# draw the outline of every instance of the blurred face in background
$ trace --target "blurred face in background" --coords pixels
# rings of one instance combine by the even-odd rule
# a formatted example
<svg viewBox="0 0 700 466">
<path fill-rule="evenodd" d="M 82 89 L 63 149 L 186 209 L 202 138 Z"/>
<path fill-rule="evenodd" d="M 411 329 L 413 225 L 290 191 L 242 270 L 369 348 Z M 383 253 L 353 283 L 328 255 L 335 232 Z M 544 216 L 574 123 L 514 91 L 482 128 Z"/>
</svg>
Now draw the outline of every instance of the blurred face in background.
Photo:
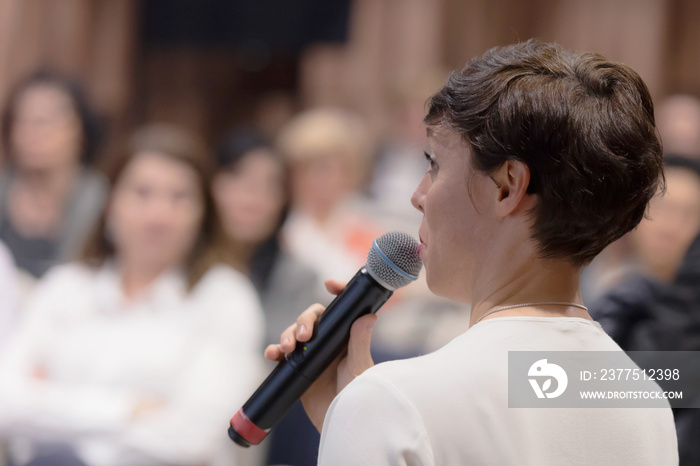
<svg viewBox="0 0 700 466">
<path fill-rule="evenodd" d="M 49 84 L 37 84 L 26 89 L 19 97 L 13 119 L 11 134 L 11 143 L 14 160 L 19 169 L 36 170 L 51 170 L 79 163 L 82 140 L 81 123 L 70 96 L 59 87 Z"/>
<path fill-rule="evenodd" d="M 236 241 L 253 245 L 261 243 L 273 234 L 280 220 L 286 201 L 284 182 L 284 169 L 276 154 L 265 148 L 259 148 L 246 153 L 235 165 L 218 173 L 214 181 L 213 192 L 225 231 L 230 238 Z"/>
<path fill-rule="evenodd" d="M 202 227 L 204 211 L 204 199 L 197 172 L 185 163 L 163 154 L 152 152 L 143 152 L 136 155 L 129 163 L 115 186 L 107 214 L 107 228 L 115 247 L 117 260 L 150 271 L 159 270 L 182 265 L 190 253 Z"/>
<path fill-rule="evenodd" d="M 337 154 L 327 154 L 316 154 L 294 161 L 292 165 L 292 191 L 295 207 L 310 214 L 320 221 L 327 219 L 332 213 L 335 207 L 353 190 L 357 183 L 356 168 L 347 162 L 345 158 Z"/>
<path fill-rule="evenodd" d="M 676 167 L 666 167 L 665 172 L 667 191 L 665 195 L 656 197 L 650 202 L 649 213 L 650 219 L 644 219 L 632 235 L 633 243 L 639 258 L 651 274 L 664 281 L 672 279 L 690 244 L 700 231 L 700 178 L 690 170 Z"/>
</svg>

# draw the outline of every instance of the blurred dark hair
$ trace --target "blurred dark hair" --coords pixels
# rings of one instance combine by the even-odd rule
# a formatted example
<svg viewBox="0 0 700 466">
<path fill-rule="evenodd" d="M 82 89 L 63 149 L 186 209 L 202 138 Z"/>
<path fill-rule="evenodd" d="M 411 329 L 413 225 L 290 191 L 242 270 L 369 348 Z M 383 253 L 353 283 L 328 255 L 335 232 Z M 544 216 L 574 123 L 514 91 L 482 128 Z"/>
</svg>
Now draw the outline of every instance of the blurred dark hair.
<svg viewBox="0 0 700 466">
<path fill-rule="evenodd" d="M 649 201 L 665 183 L 663 176 L 661 143 L 655 125 L 653 106 L 647 87 L 637 73 L 625 65 L 610 62 L 599 54 L 570 52 L 558 45 L 529 40 L 523 43 L 490 49 L 483 56 L 472 59 L 461 71 L 452 73 L 446 85 L 430 99 L 425 122 L 430 125 L 444 125 L 460 133 L 471 149 L 473 168 L 489 174 L 510 159 L 524 162 L 530 169 L 530 182 L 527 192 L 538 196 L 538 202 L 530 214 L 534 217 L 533 238 L 537 241 L 539 256 L 547 258 L 566 258 L 576 265 L 585 265 L 609 244 L 637 226 L 644 216 Z"/>
<path fill-rule="evenodd" d="M 157 153 L 185 165 L 197 174 L 200 190 L 204 204 L 204 214 L 197 239 L 185 265 L 189 288 L 193 287 L 212 265 L 221 262 L 231 265 L 237 265 L 228 252 L 225 238 L 210 189 L 213 172 L 211 161 L 201 141 L 188 132 L 176 126 L 164 124 L 151 124 L 134 132 L 120 156 L 112 160 L 105 169 L 112 191 L 118 183 L 125 170 L 132 161 L 144 152 Z M 115 247 L 107 234 L 106 221 L 107 208 L 105 208 L 92 234 L 85 245 L 82 255 L 82 260 L 91 266 L 99 266 L 116 253 Z"/>
<path fill-rule="evenodd" d="M 274 156 L 275 161 L 281 166 L 283 175 L 283 190 L 285 198 L 285 203 L 280 217 L 272 234 L 256 247 L 250 255 L 249 245 L 237 244 L 234 238 L 228 238 L 238 262 L 247 261 L 248 275 L 259 292 L 264 292 L 267 288 L 275 264 L 282 251 L 279 236 L 289 211 L 290 201 L 289 171 L 286 160 L 274 149 L 271 142 L 259 131 L 251 126 L 239 126 L 231 131 L 222 139 L 216 152 L 216 160 L 219 171 L 227 170 L 235 172 L 240 162 L 254 151 L 259 149 L 263 149 Z"/>
<path fill-rule="evenodd" d="M 223 137 L 218 146 L 215 155 L 216 164 L 219 169 L 233 169 L 244 156 L 250 152 L 257 149 L 271 149 L 272 143 L 262 133 L 252 126 L 244 125 L 233 128 Z"/>
<path fill-rule="evenodd" d="M 24 92 L 36 86 L 50 86 L 58 88 L 68 96 L 81 123 L 82 135 L 81 162 L 86 165 L 93 163 L 103 142 L 104 134 L 99 118 L 91 106 L 83 87 L 77 80 L 48 69 L 41 69 L 36 71 L 15 85 L 8 97 L 2 113 L 2 125 L 0 129 L 4 151 L 11 159 L 13 152 L 11 137 L 18 101 Z"/>
</svg>

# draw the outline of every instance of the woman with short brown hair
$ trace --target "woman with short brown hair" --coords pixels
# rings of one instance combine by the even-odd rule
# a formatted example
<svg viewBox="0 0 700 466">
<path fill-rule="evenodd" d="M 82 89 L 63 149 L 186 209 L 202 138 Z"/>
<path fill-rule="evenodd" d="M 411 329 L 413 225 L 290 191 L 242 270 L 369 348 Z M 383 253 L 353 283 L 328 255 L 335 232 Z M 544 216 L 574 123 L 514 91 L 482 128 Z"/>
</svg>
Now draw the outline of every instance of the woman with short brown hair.
<svg viewBox="0 0 700 466">
<path fill-rule="evenodd" d="M 420 255 L 425 266 L 428 286 L 435 294 L 471 304 L 470 329 L 436 352 L 420 357 L 372 365 L 369 349 L 374 314 L 358 319 L 352 329 L 347 356 L 330 367 L 302 398 L 309 417 L 321 432 L 320 465 L 593 465 L 678 465 L 678 452 L 672 413 L 666 399 L 662 408 L 509 408 L 509 352 L 540 351 L 622 351 L 589 315 L 579 296 L 579 270 L 607 245 L 639 224 L 649 201 L 662 184 L 662 156 L 649 93 L 641 78 L 629 67 L 611 62 L 598 55 L 572 53 L 557 45 L 532 41 L 492 49 L 452 74 L 445 87 L 431 98 L 426 119 L 429 169 L 411 199 L 422 214 Z M 306 342 L 323 307 L 315 306 L 304 312 L 281 336 L 281 344 L 268 347 L 266 357 L 274 360 L 293 350 L 297 340 Z M 330 281 L 329 288 L 337 292 L 343 285 Z"/>
</svg>

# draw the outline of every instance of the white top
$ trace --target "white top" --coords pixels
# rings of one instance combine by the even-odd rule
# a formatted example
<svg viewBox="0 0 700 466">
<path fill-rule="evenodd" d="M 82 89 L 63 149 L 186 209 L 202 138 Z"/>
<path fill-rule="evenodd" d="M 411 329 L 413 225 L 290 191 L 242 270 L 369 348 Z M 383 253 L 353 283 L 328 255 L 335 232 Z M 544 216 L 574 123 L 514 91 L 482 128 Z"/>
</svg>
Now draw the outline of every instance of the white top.
<svg viewBox="0 0 700 466">
<path fill-rule="evenodd" d="M 19 298 L 18 279 L 14 261 L 11 253 L 3 242 L 0 241 L 0 355 L 2 355 L 8 340 L 15 327 L 19 302 Z"/>
<path fill-rule="evenodd" d="M 604 408 L 588 409 L 560 408 L 508 409 L 507 352 L 516 350 L 543 351 L 622 351 L 597 323 L 579 318 L 501 317 L 483 321 L 435 352 L 421 357 L 378 364 L 351 382 L 332 402 L 323 425 L 318 465 L 428 466 L 511 465 L 554 466 L 569 465 L 662 466 L 678 464 L 677 442 L 671 408 Z"/>
<path fill-rule="evenodd" d="M 221 452 L 229 420 L 260 381 L 263 362 L 260 355 L 263 332 L 263 317 L 255 290 L 246 277 L 231 268 L 219 265 L 211 268 L 188 295 L 184 274 L 175 272 L 163 274 L 139 297 L 129 300 L 123 294 L 115 266 L 107 265 L 98 270 L 75 264 L 57 267 L 42 280 L 31 297 L 19 332 L 0 368 L 0 433 L 11 438 L 25 436 L 35 441 L 72 443 L 86 462 L 92 465 L 211 464 L 214 453 Z M 135 406 L 143 398 L 163 401 L 163 407 L 138 417 L 133 416 Z"/>
</svg>

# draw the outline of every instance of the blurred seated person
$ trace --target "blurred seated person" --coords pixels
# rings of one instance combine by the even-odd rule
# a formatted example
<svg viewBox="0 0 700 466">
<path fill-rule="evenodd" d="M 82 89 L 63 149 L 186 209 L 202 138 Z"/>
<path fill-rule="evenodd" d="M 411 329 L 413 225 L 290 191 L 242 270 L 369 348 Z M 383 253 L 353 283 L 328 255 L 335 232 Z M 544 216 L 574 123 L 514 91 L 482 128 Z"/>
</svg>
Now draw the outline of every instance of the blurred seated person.
<svg viewBox="0 0 700 466">
<path fill-rule="evenodd" d="M 213 191 L 225 231 L 236 257 L 246 268 L 260 295 L 265 316 L 266 332 L 265 344 L 278 343 L 280 334 L 296 316 L 299 309 L 303 309 L 322 298 L 317 293 L 320 282 L 313 270 L 283 249 L 280 243 L 280 233 L 289 209 L 289 172 L 286 162 L 275 149 L 270 146 L 264 136 L 251 127 L 240 127 L 230 133 L 221 143 L 216 156 L 218 168 L 213 185 Z M 316 463 L 316 454 L 307 446 L 318 444 L 318 433 L 308 419 L 299 401 L 273 431 L 264 445 L 267 449 L 267 464 L 311 465 Z"/>
<path fill-rule="evenodd" d="M 700 351 L 700 277 L 700 234 L 691 244 L 673 279 L 668 283 L 656 281 L 643 277 L 628 281 L 610 291 L 591 306 L 591 314 L 625 351 Z M 700 411 L 694 408 L 674 409 L 674 416 L 678 440 L 680 466 L 694 466 L 700 464 L 700 445 L 697 440 L 700 434 Z M 690 397 L 697 397 L 699 393 L 691 391 Z"/>
<path fill-rule="evenodd" d="M 226 437 L 226 426 L 231 414 L 245 401 L 261 378 L 259 349 L 264 335 L 262 313 L 254 287 L 243 274 L 218 261 L 226 257 L 222 232 L 210 190 L 210 168 L 197 140 L 175 127 L 157 125 L 143 128 L 132 137 L 130 147 L 110 170 L 111 191 L 108 204 L 84 250 L 82 262 L 58 266 L 46 275 L 29 301 L 20 331 L 0 369 L 0 432 L 18 445 L 28 442 L 35 457 L 49 457 L 51 465 L 72 464 L 76 457 L 88 465 L 212 465 L 225 447 L 236 448 Z"/>
<path fill-rule="evenodd" d="M 668 283 L 673 279 L 680 264 L 692 241 L 700 231 L 700 160 L 691 160 L 675 156 L 666 156 L 664 162 L 664 171 L 667 184 L 667 192 L 662 196 L 658 196 L 651 201 L 648 216 L 631 235 L 634 253 L 640 266 L 641 273 L 657 280 Z"/>
<path fill-rule="evenodd" d="M 64 261 L 76 259 L 80 248 L 101 211 L 105 198 L 107 183 L 102 176 L 88 167 L 96 155 L 101 138 L 97 120 L 80 86 L 72 80 L 47 71 L 38 71 L 19 84 L 10 95 L 3 113 L 2 134 L 3 149 L 8 162 L 5 170 L 0 176 L 0 238 L 11 250 L 18 268 L 35 278 L 41 277 L 51 266 Z"/>
<path fill-rule="evenodd" d="M 373 239 L 382 233 L 375 222 L 365 213 L 366 207 L 358 193 L 366 181 L 372 153 L 369 133 L 362 120 L 355 114 L 336 108 L 318 108 L 301 113 L 291 120 L 278 136 L 278 148 L 290 163 L 291 174 L 292 207 L 284 231 L 284 242 L 291 252 L 313 268 L 320 277 L 351 277 L 364 263 Z M 321 284 L 319 293 L 325 293 Z"/>
<path fill-rule="evenodd" d="M 239 262 L 243 264 L 260 295 L 266 318 L 266 334 L 265 345 L 278 342 L 281 333 L 295 317 L 300 309 L 304 309 L 319 299 L 315 294 L 318 286 L 318 279 L 311 269 L 282 249 L 280 242 L 280 232 L 289 209 L 289 174 L 285 161 L 271 146 L 263 136 L 252 127 L 241 127 L 231 132 L 221 143 L 216 155 L 217 169 L 213 185 L 213 193 L 225 232 Z"/>
<path fill-rule="evenodd" d="M 692 242 L 700 232 L 700 161 L 678 157 L 667 156 L 663 162 L 667 188 L 665 194 L 657 196 L 650 201 L 647 218 L 643 219 L 638 228 L 630 233 L 630 241 L 633 247 L 632 260 L 619 284 L 595 301 L 590 314 L 598 320 L 609 335 L 624 349 L 632 349 L 638 324 L 653 318 L 655 297 L 661 290 L 674 283 L 680 266 Z"/>
<path fill-rule="evenodd" d="M 648 289 L 647 284 L 651 282 L 669 283 L 675 275 L 677 269 L 691 242 L 700 230 L 700 161 L 668 154 L 664 159 L 664 170 L 667 183 L 667 189 L 664 195 L 659 194 L 651 200 L 647 214 L 637 228 L 607 248 L 602 256 L 596 259 L 584 272 L 583 279 L 586 295 L 591 301 L 595 301 L 611 289 L 621 287 L 633 293 L 640 293 Z"/>
</svg>

